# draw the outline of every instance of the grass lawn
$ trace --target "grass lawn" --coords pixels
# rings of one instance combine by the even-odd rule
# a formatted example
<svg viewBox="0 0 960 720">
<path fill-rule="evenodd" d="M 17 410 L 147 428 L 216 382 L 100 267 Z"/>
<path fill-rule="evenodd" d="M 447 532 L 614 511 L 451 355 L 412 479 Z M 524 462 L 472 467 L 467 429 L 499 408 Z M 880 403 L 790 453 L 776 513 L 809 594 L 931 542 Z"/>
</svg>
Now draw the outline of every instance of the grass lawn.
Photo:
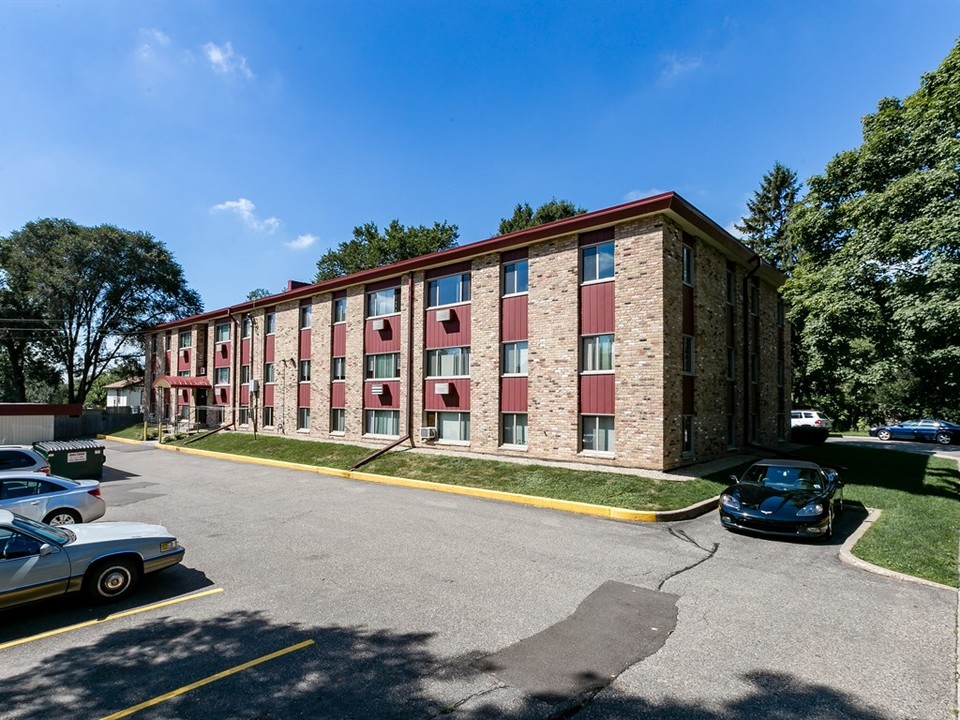
<svg viewBox="0 0 960 720">
<path fill-rule="evenodd" d="M 873 564 L 956 587 L 958 583 L 957 551 L 960 538 L 960 476 L 954 461 L 882 448 L 872 449 L 830 443 L 802 449 L 801 456 L 841 468 L 845 499 L 883 510 L 881 518 L 856 546 L 853 554 Z M 744 468 L 723 471 L 712 476 L 684 482 L 667 481 L 596 471 L 578 471 L 551 467 L 407 452 L 390 452 L 362 467 L 367 472 L 640 510 L 661 511 L 681 508 L 716 495 L 728 484 L 729 475 Z M 193 448 L 335 468 L 346 469 L 371 452 L 369 448 L 311 441 L 233 433 L 221 433 L 189 445 Z"/>
<path fill-rule="evenodd" d="M 141 441 L 144 440 L 144 427 L 143 423 L 136 423 L 122 429 L 111 431 L 109 435 L 128 439 Z M 147 439 L 156 439 L 157 433 L 157 428 L 155 424 L 147 426 Z"/>
</svg>

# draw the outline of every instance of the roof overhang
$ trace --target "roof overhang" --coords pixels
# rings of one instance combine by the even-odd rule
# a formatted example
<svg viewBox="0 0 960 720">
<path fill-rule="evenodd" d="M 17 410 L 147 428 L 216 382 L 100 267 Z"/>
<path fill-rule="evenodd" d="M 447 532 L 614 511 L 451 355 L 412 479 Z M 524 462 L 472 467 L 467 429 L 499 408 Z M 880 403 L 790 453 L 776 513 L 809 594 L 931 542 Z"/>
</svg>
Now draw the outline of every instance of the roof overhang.
<svg viewBox="0 0 960 720">
<path fill-rule="evenodd" d="M 207 378 L 201 377 L 186 377 L 163 375 L 165 376 L 158 376 L 154 381 L 152 385 L 153 389 L 162 388 L 211 388 L 211 383 Z"/>
</svg>

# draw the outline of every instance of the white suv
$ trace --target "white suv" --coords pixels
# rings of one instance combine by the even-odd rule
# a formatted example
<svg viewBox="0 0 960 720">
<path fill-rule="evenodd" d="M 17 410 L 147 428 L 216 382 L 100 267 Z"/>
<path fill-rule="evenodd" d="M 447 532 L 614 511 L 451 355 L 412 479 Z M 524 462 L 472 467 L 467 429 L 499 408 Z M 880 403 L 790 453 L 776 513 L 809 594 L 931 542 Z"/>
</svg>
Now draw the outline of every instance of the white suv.
<svg viewBox="0 0 960 720">
<path fill-rule="evenodd" d="M 791 427 L 808 426 L 824 429 L 828 431 L 831 429 L 831 421 L 829 417 L 823 413 L 815 410 L 801 409 L 803 410 L 793 410 L 791 413 Z"/>
</svg>

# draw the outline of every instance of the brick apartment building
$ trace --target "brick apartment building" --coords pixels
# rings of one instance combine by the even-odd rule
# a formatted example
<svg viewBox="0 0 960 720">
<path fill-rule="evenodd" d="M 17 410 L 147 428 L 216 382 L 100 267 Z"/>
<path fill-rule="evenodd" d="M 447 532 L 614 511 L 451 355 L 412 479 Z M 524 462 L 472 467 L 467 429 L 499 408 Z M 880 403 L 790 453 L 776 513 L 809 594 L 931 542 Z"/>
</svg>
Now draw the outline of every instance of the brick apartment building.
<svg viewBox="0 0 960 720">
<path fill-rule="evenodd" d="M 777 290 L 784 277 L 674 192 L 664 194 L 316 284 L 291 283 L 286 292 L 157 326 L 147 334 L 147 382 L 150 412 L 200 425 L 235 422 L 237 430 L 386 446 L 398 440 L 421 447 L 457 448 L 470 453 L 665 469 L 723 456 L 750 442 L 773 446 L 787 436 L 790 392 L 789 331 Z"/>
</svg>

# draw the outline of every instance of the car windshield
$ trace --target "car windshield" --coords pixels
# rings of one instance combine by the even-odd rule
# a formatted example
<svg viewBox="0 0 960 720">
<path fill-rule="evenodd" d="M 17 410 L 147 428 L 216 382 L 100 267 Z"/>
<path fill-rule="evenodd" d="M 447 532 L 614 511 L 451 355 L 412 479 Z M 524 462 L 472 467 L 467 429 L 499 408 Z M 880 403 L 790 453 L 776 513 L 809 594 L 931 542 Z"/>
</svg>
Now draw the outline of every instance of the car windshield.
<svg viewBox="0 0 960 720">
<path fill-rule="evenodd" d="M 55 527 L 34 521 L 28 518 L 14 514 L 13 525 L 43 538 L 49 542 L 59 545 L 64 545 L 76 538 L 75 534 L 64 528 Z"/>
<path fill-rule="evenodd" d="M 821 490 L 821 482 L 818 472 L 812 468 L 803 468 L 788 466 L 753 466 L 746 473 L 742 482 L 749 483 L 780 490 Z"/>
</svg>

